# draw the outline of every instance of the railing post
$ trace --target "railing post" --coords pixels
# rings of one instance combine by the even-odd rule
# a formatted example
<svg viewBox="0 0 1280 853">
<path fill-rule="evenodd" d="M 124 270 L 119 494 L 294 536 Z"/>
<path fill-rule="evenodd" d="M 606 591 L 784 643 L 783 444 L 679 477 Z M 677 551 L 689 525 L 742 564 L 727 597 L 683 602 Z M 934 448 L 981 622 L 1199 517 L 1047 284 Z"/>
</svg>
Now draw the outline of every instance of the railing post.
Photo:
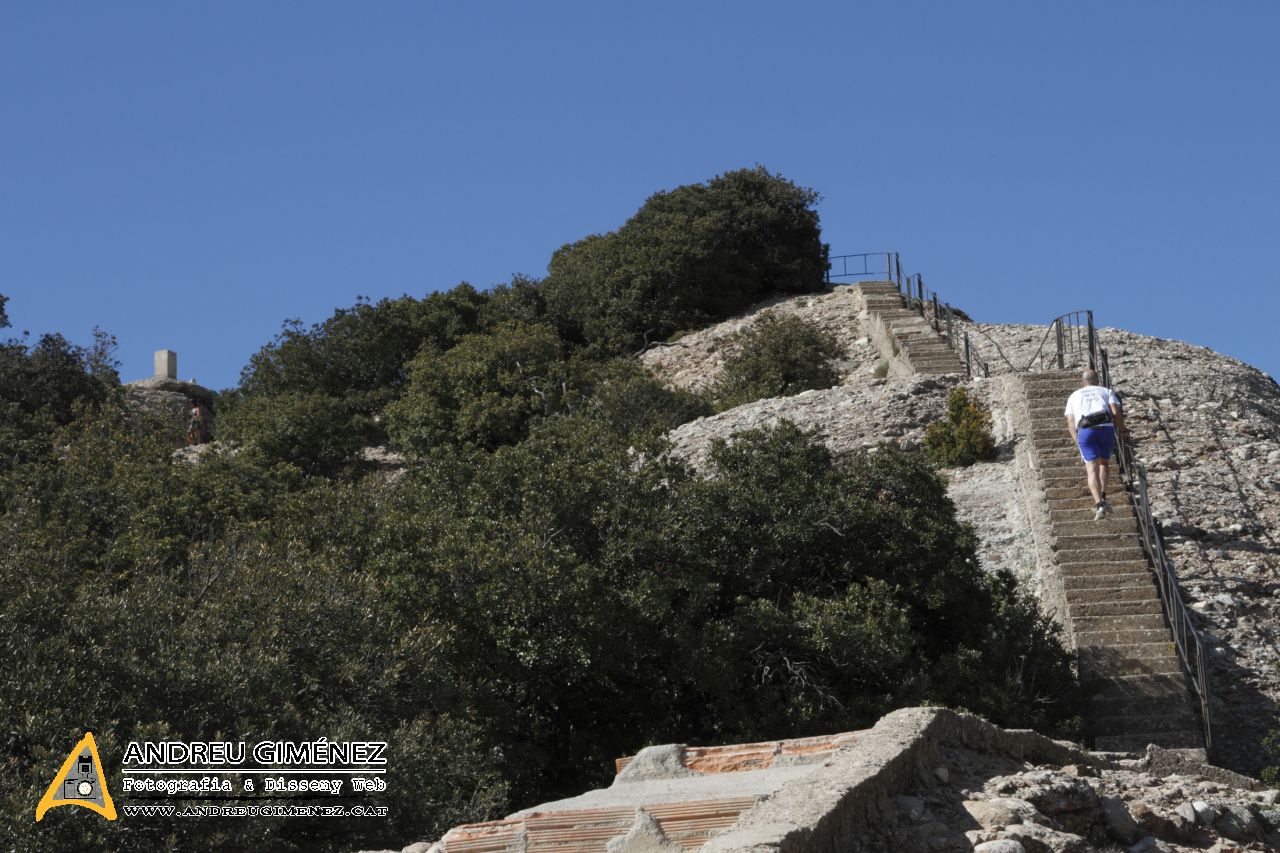
<svg viewBox="0 0 1280 853">
<path fill-rule="evenodd" d="M 1096 355 L 1096 338 L 1092 311 L 1088 309 L 1087 314 L 1088 346 L 1089 348 L 1089 368 L 1093 370 L 1097 370 Z"/>
<path fill-rule="evenodd" d="M 972 378 L 972 374 L 970 358 L 970 345 L 969 336 L 966 330 L 963 339 L 966 374 L 966 378 Z"/>
<path fill-rule="evenodd" d="M 933 328 L 936 333 L 940 331 L 939 316 L 939 305 L 937 295 L 935 292 L 932 296 L 932 313 L 933 311 L 932 322 Z"/>
<path fill-rule="evenodd" d="M 1057 368 L 1060 370 L 1064 369 L 1064 332 L 1061 318 L 1057 318 L 1055 322 L 1056 358 Z"/>
</svg>

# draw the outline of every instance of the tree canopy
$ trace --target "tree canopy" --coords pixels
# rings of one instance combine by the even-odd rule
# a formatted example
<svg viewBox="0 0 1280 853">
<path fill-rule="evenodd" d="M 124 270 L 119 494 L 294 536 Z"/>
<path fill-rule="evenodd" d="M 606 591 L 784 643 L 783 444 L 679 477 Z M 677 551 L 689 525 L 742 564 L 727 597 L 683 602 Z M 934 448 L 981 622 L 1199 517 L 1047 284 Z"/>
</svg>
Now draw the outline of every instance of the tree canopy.
<svg viewBox="0 0 1280 853">
<path fill-rule="evenodd" d="M 728 172 L 701 184 L 688 185 L 653 195 L 618 231 L 586 238 L 561 248 L 553 255 L 543 287 L 548 313 L 566 338 L 609 354 L 629 353 L 680 330 L 699 327 L 733 314 L 773 293 L 811 292 L 823 287 L 829 249 L 821 240 L 815 204 L 819 195 L 759 167 Z"/>
</svg>

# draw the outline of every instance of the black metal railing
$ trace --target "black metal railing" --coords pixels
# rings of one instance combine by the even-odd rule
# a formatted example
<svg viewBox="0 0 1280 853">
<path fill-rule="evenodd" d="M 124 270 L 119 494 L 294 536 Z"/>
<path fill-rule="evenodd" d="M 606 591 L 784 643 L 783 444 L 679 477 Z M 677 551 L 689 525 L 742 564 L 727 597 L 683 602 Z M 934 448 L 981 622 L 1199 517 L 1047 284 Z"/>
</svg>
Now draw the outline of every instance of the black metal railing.
<svg viewBox="0 0 1280 853">
<path fill-rule="evenodd" d="M 1092 369 L 1097 369 L 1099 352 L 1099 347 L 1091 310 L 1081 310 L 1060 315 L 1051 322 L 1037 350 L 1024 370 L 1064 369 L 1077 366 L 1087 366 Z M 1051 337 L 1055 343 L 1051 353 L 1046 347 Z"/>
<path fill-rule="evenodd" d="M 898 252 L 872 252 L 855 254 L 833 256 L 829 258 L 826 277 L 827 283 L 836 283 L 832 280 L 844 278 L 863 279 L 868 276 L 884 276 L 875 280 L 893 281 L 901 290 L 903 278 L 900 256 Z"/>
<path fill-rule="evenodd" d="M 1127 467 L 1130 473 L 1128 478 L 1133 484 L 1142 547 L 1152 565 L 1165 617 L 1174 636 L 1175 644 L 1180 660 L 1191 678 L 1199 701 L 1207 750 L 1212 749 L 1212 720 L 1208 665 L 1203 644 L 1179 590 L 1176 573 L 1164 547 L 1163 536 L 1151 510 L 1146 467 L 1129 456 L 1122 468 Z M 1127 443 L 1122 443 L 1118 449 L 1123 457 L 1130 453 Z"/>
<path fill-rule="evenodd" d="M 1212 718 L 1209 667 L 1203 643 L 1182 597 L 1173 565 L 1165 550 L 1162 532 L 1151 508 L 1146 467 L 1135 458 L 1131 444 L 1123 430 L 1117 429 L 1116 452 L 1121 475 L 1134 488 L 1135 514 L 1138 520 L 1141 545 L 1152 567 L 1166 620 L 1173 634 L 1179 659 L 1192 680 L 1199 703 L 1204 731 L 1206 750 L 1212 750 Z M 1101 384 L 1112 389 L 1112 377 L 1108 353 L 1098 345 L 1096 332 L 1093 336 L 1093 350 Z"/>
</svg>

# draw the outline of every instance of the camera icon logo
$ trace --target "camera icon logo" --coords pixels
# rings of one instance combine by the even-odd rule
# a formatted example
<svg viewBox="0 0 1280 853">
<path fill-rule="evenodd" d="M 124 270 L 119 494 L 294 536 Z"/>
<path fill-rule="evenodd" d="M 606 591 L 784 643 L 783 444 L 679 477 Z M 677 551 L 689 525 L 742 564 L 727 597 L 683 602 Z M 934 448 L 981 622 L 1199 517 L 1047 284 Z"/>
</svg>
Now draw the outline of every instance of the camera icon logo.
<svg viewBox="0 0 1280 853">
<path fill-rule="evenodd" d="M 109 820 L 116 820 L 116 811 L 105 781 L 101 762 L 92 733 L 87 733 L 69 753 L 37 807 L 35 818 L 38 823 L 50 808 L 67 805 L 81 806 L 97 812 Z"/>
</svg>

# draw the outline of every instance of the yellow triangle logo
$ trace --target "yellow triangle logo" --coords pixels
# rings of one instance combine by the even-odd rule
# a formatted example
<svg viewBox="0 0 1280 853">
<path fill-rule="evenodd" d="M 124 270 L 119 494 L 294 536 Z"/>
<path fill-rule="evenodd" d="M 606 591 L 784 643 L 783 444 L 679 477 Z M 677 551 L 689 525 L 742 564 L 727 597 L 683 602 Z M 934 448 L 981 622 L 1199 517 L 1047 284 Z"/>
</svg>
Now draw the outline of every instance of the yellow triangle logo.
<svg viewBox="0 0 1280 853">
<path fill-rule="evenodd" d="M 56 776 L 37 806 L 35 820 L 39 822 L 47 810 L 60 806 L 72 805 L 88 808 L 102 815 L 109 820 L 116 820 L 117 814 L 106 784 L 101 762 L 92 733 L 88 731 L 68 755 Z"/>
</svg>

